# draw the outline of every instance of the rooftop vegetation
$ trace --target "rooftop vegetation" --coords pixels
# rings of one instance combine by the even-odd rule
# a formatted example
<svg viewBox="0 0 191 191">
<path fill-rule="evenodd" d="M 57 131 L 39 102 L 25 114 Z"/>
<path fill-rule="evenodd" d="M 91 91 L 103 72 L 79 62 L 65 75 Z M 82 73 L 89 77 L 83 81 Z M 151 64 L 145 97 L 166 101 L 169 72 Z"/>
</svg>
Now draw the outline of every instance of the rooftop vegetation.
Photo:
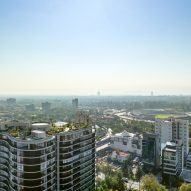
<svg viewBox="0 0 191 191">
<path fill-rule="evenodd" d="M 64 126 L 56 127 L 53 123 L 50 129 L 47 133 L 48 135 L 52 135 L 56 133 L 66 132 L 69 131 L 74 130 L 72 131 L 77 130 L 83 128 L 87 128 L 88 126 L 88 124 L 80 123 L 82 124 L 76 123 L 69 123 L 71 124 L 62 125 Z"/>
<path fill-rule="evenodd" d="M 11 136 L 15 137 L 19 137 L 20 135 L 19 128 L 13 128 L 15 129 L 11 129 L 9 132 Z"/>
<path fill-rule="evenodd" d="M 88 124 L 80 123 L 81 124 L 77 123 L 68 123 L 70 124 L 61 125 L 63 126 L 56 127 L 55 124 L 52 124 L 49 131 L 47 131 L 47 135 L 53 135 L 57 133 L 72 131 L 79 130 L 77 129 L 86 128 L 90 126 Z M 27 128 L 24 130 L 20 130 L 18 127 L 10 130 L 9 129 L 9 134 L 14 137 L 17 137 L 25 139 L 25 138 L 30 136 L 31 134 L 31 128 Z"/>
</svg>

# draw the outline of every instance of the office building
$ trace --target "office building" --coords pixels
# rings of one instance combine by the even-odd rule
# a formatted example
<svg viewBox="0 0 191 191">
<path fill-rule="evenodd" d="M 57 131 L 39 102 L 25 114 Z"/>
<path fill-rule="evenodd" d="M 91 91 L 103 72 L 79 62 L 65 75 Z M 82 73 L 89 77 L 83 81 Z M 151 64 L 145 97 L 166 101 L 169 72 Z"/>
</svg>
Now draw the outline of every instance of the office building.
<svg viewBox="0 0 191 191">
<path fill-rule="evenodd" d="M 162 173 L 167 175 L 171 175 L 178 176 L 180 175 L 183 169 L 184 152 L 183 147 L 182 140 L 177 140 L 173 142 L 167 142 L 165 146 L 162 151 Z"/>
<path fill-rule="evenodd" d="M 187 156 L 186 163 L 186 168 L 191 171 L 191 152 L 189 152 Z"/>
<path fill-rule="evenodd" d="M 185 158 L 186 157 L 189 151 L 189 121 L 187 120 L 179 119 L 176 119 L 172 120 L 172 137 L 173 139 L 171 140 L 181 139 L 183 144 L 184 154 Z"/>
<path fill-rule="evenodd" d="M 168 142 L 172 140 L 172 121 L 165 120 L 161 119 L 155 119 L 155 133 L 159 135 L 159 141 L 160 145 L 164 145 L 163 146 L 167 143 L 165 142 Z"/>
<path fill-rule="evenodd" d="M 181 139 L 183 143 L 184 152 L 184 156 L 187 156 L 189 149 L 189 120 L 177 119 L 171 118 L 173 119 L 165 119 L 167 120 L 161 119 L 156 119 L 155 124 L 155 133 L 159 135 L 159 139 L 161 147 L 161 151 L 162 149 L 166 143 L 167 142 L 174 141 L 178 139 Z"/>
<path fill-rule="evenodd" d="M 25 109 L 27 112 L 31 112 L 35 111 L 35 105 L 33 104 L 27 104 L 26 106 L 25 104 Z"/>
<path fill-rule="evenodd" d="M 77 111 L 76 114 L 75 123 L 77 124 L 81 124 L 88 125 L 90 122 L 89 114 L 87 112 L 83 111 Z"/>
<path fill-rule="evenodd" d="M 42 111 L 47 112 L 49 111 L 51 107 L 51 103 L 47 102 L 43 102 L 42 105 Z"/>
<path fill-rule="evenodd" d="M 130 132 L 124 131 L 122 133 L 118 133 L 112 136 L 111 137 L 111 148 L 113 149 L 120 150 L 126 152 L 134 153 L 140 156 L 141 156 L 142 152 L 142 136 L 138 134 L 128 133 Z"/>
<path fill-rule="evenodd" d="M 0 190 L 3 191 L 75 191 L 93 191 L 95 188 L 95 131 L 93 127 L 87 125 L 62 123 L 61 125 L 58 124 L 51 126 L 47 124 L 35 123 L 31 127 L 24 130 L 14 128 L 9 130 L 1 129 L 0 134 Z"/>
<path fill-rule="evenodd" d="M 143 134 L 142 147 L 142 161 L 145 167 L 147 168 L 154 169 L 158 169 L 160 166 L 160 153 L 159 136 L 157 134 L 151 133 L 145 133 Z"/>
<path fill-rule="evenodd" d="M 76 98 L 72 100 L 72 105 L 74 109 L 77 109 L 78 107 L 78 98 Z"/>
</svg>

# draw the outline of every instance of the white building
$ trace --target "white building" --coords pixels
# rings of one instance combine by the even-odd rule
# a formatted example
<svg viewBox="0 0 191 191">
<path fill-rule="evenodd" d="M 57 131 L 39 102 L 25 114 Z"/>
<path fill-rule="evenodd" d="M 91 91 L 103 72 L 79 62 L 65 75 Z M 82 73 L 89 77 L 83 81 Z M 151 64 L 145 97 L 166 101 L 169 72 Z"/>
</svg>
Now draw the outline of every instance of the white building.
<svg viewBox="0 0 191 191">
<path fill-rule="evenodd" d="M 160 145 L 165 145 L 166 143 L 167 142 L 172 140 L 172 121 L 163 120 L 159 119 L 156 119 L 155 122 L 155 133 L 159 135 L 159 141 Z"/>
<path fill-rule="evenodd" d="M 178 139 L 181 139 L 183 143 L 184 153 L 185 157 L 188 154 L 189 150 L 189 121 L 187 120 L 179 119 L 175 119 L 174 118 L 166 120 L 162 119 L 156 119 L 155 122 L 155 133 L 159 135 L 159 141 L 161 145 L 161 149 L 164 147 L 162 146 L 166 144 L 166 142 L 167 142 Z"/>
<path fill-rule="evenodd" d="M 126 152 L 136 153 L 134 154 L 141 155 L 142 153 L 142 135 L 135 134 L 131 133 L 126 132 L 128 131 L 124 131 L 121 133 L 116 134 L 112 136 L 111 137 L 111 148 L 114 149 Z"/>
<path fill-rule="evenodd" d="M 172 123 L 173 127 L 172 125 L 173 130 L 172 135 L 173 139 L 181 139 L 183 144 L 184 152 L 184 153 L 186 157 L 189 151 L 189 121 L 187 120 L 180 119 L 176 119 L 174 120 L 173 121 L 173 125 Z"/>
</svg>

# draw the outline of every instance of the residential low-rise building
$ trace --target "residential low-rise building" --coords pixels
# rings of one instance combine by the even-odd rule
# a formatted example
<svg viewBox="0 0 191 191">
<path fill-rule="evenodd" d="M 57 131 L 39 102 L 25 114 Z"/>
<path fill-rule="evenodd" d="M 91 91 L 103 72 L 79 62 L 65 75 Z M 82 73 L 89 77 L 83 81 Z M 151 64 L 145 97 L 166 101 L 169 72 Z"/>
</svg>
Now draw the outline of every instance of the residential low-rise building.
<svg viewBox="0 0 191 191">
<path fill-rule="evenodd" d="M 129 155 L 129 154 L 124 152 L 118 151 L 113 151 L 111 156 L 111 160 L 114 161 L 121 163 L 122 163 L 128 159 Z"/>
</svg>

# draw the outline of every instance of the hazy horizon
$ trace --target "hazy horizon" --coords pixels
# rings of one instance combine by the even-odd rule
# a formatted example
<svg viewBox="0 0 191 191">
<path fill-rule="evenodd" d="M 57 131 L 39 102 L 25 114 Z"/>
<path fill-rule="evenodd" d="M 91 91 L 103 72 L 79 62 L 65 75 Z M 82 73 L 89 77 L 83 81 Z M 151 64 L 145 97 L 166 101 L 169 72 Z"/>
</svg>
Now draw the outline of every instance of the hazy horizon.
<svg viewBox="0 0 191 191">
<path fill-rule="evenodd" d="M 165 1 L 141 0 L 134 1 L 130 0 L 99 0 L 93 1 L 83 0 L 79 1 L 75 0 L 70 1 L 54 0 L 35 0 L 31 1 L 17 0 L 0 1 L 0 95 L 96 95 L 99 90 L 102 95 L 123 95 L 150 95 L 152 90 L 155 95 L 191 95 L 191 56 L 190 52 L 191 48 L 191 14 L 190 10 L 191 6 L 191 1 L 187 0 L 182 1 L 176 0 Z"/>
</svg>

